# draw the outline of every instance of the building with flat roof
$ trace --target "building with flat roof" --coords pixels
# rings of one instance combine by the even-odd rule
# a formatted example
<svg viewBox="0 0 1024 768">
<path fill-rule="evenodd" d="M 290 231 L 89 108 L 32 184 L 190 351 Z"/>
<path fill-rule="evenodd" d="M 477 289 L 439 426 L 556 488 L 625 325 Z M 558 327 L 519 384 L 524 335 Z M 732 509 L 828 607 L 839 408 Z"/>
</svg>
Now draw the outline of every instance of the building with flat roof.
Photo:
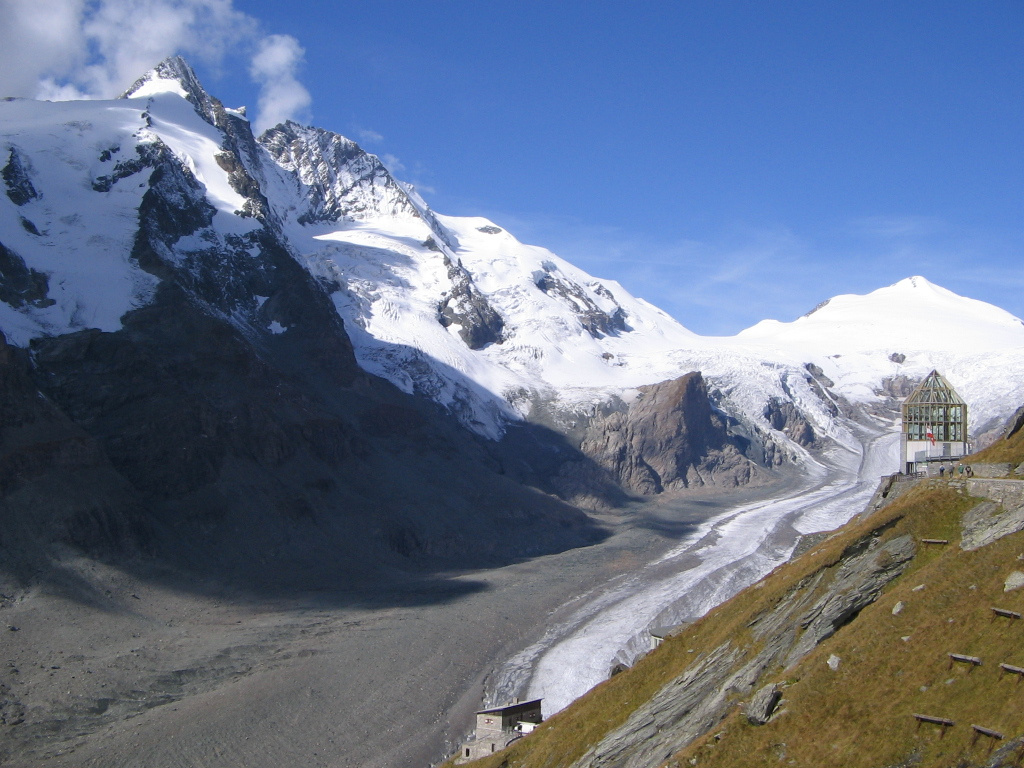
<svg viewBox="0 0 1024 768">
<path fill-rule="evenodd" d="M 482 710 L 476 713 L 476 728 L 473 740 L 465 743 L 457 761 L 477 759 L 503 749 L 515 740 L 532 731 L 534 727 L 542 721 L 541 699 L 524 702 L 517 701 L 504 706 Z"/>
</svg>

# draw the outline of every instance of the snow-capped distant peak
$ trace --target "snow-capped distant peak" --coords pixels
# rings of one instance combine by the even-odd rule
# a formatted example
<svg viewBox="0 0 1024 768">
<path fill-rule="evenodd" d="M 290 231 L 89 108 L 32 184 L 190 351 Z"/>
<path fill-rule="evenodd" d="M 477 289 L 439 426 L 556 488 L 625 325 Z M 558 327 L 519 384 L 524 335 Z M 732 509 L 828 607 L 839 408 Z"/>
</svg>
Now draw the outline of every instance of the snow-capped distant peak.
<svg viewBox="0 0 1024 768">
<path fill-rule="evenodd" d="M 829 354 L 847 354 L 858 351 L 910 348 L 974 352 L 1020 345 L 1024 337 L 1024 323 L 1006 311 L 987 303 L 963 297 L 920 276 L 913 276 L 865 295 L 845 294 L 825 301 L 809 313 L 789 323 L 772 320 L 765 320 L 741 332 L 739 338 L 780 347 L 809 345 Z"/>
</svg>

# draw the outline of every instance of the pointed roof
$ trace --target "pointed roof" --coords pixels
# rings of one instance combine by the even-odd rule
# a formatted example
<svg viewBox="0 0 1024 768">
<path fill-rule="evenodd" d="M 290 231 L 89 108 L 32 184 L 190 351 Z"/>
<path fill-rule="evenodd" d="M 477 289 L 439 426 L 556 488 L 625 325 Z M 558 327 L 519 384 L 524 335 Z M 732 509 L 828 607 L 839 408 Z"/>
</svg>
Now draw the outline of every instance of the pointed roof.
<svg viewBox="0 0 1024 768">
<path fill-rule="evenodd" d="M 951 404 L 966 405 L 965 401 L 959 396 L 946 379 L 936 370 L 932 370 L 924 380 L 905 400 L 905 404 Z"/>
</svg>

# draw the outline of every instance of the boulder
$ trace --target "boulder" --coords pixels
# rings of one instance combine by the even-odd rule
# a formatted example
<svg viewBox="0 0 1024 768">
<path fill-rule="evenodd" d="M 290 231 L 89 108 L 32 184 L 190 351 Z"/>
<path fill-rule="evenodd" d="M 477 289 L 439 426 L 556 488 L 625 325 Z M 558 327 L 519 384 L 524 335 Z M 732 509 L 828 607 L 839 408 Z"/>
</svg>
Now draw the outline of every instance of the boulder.
<svg viewBox="0 0 1024 768">
<path fill-rule="evenodd" d="M 762 687 L 751 699 L 744 711 L 749 722 L 754 725 L 762 725 L 768 722 L 774 713 L 782 697 L 782 693 L 778 684 L 770 683 Z"/>
</svg>

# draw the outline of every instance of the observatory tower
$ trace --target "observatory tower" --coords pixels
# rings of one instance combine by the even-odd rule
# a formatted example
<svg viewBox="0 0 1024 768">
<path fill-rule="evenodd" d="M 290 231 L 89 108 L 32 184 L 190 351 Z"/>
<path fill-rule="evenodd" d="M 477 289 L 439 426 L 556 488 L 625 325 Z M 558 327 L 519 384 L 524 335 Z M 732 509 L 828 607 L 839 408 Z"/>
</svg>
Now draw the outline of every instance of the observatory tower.
<svg viewBox="0 0 1024 768">
<path fill-rule="evenodd" d="M 937 371 L 933 370 L 907 398 L 902 405 L 901 453 L 904 473 L 911 474 L 924 469 L 928 462 L 954 459 L 969 454 L 969 444 L 967 434 L 967 404 Z"/>
</svg>

